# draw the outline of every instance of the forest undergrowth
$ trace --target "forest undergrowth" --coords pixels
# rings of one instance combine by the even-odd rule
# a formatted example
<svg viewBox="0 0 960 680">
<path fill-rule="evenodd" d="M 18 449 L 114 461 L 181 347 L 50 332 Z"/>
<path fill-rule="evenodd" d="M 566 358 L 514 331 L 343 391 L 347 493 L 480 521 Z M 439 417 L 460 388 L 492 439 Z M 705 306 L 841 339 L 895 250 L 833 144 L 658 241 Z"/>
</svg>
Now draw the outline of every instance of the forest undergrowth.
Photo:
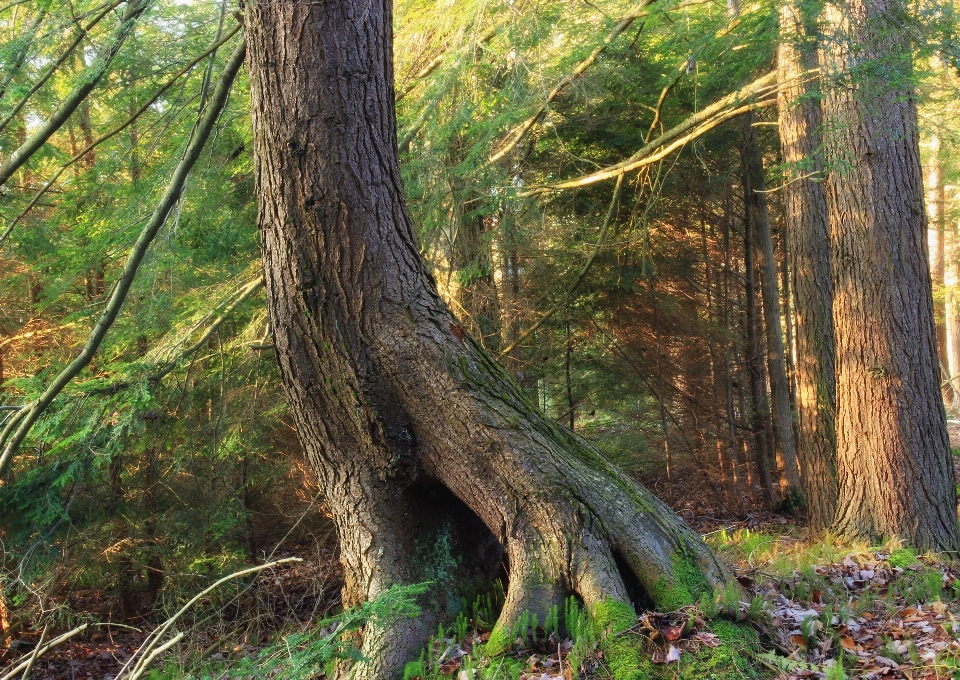
<svg viewBox="0 0 960 680">
<path fill-rule="evenodd" d="M 667 491 L 658 477 L 644 480 L 654 488 L 671 492 L 674 507 L 732 567 L 740 584 L 672 612 L 648 611 L 637 601 L 638 616 L 625 621 L 602 613 L 592 620 L 573 597 L 542 620 L 526 615 L 515 627 L 507 653 L 488 657 L 483 650 L 503 600 L 503 584 L 456 584 L 462 606 L 456 619 L 442 623 L 418 658 L 407 664 L 403 680 L 505 680 L 685 678 L 905 678 L 960 678 L 960 569 L 934 555 L 920 555 L 894 541 L 875 546 L 842 544 L 829 536 L 810 538 L 801 518 L 748 506 L 740 517 L 732 517 L 725 503 L 711 503 L 709 494 L 691 473 Z M 342 577 L 332 533 L 313 529 L 308 537 L 277 546 L 270 558 L 275 565 L 250 577 L 234 578 L 205 596 L 164 632 L 166 616 L 142 616 L 120 621 L 113 618 L 95 589 L 73 594 L 58 605 L 72 612 L 64 621 L 88 627 L 36 658 L 29 676 L 35 680 L 131 678 L 176 679 L 334 677 L 339 663 L 357 660 L 358 631 L 366 622 L 414 615 L 437 587 L 435 583 L 391 590 L 373 603 L 343 612 L 339 599 Z M 37 627 L 7 641 L 1 678 L 22 677 L 24 662 L 62 631 Z M 435 560 L 455 570 L 456 556 Z M 176 643 L 151 657 L 149 653 L 176 637 Z"/>
</svg>

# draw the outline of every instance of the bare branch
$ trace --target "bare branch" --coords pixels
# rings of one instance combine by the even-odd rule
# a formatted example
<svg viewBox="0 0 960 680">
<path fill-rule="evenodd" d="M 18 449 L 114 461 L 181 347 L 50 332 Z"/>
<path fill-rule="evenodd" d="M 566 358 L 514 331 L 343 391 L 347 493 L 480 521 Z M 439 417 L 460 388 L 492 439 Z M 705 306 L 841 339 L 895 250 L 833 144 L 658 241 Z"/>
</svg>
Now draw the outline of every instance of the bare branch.
<svg viewBox="0 0 960 680">
<path fill-rule="evenodd" d="M 626 160 L 588 175 L 541 187 L 534 187 L 518 195 L 526 197 L 533 196 L 551 191 L 585 186 L 622 175 L 655 162 L 719 125 L 748 111 L 773 105 L 777 100 L 768 98 L 752 103 L 742 104 L 754 97 L 767 97 L 776 90 L 776 72 L 771 72 L 695 114 L 646 145 Z"/>
</svg>

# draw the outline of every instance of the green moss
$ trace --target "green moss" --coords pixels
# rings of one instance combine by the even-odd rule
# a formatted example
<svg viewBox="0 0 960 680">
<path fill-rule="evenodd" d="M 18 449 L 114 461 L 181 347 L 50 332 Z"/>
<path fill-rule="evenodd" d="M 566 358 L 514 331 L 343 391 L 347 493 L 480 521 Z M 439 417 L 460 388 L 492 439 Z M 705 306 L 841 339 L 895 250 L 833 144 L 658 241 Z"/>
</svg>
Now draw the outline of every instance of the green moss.
<svg viewBox="0 0 960 680">
<path fill-rule="evenodd" d="M 491 633 L 490 637 L 481 652 L 483 656 L 496 656 L 506 651 L 510 643 L 509 635 L 499 621 L 498 622 Z"/>
<path fill-rule="evenodd" d="M 917 559 L 916 553 L 909 547 L 895 549 L 888 560 L 891 567 L 905 568 L 916 563 Z"/>
<path fill-rule="evenodd" d="M 607 598 L 595 606 L 593 613 L 594 624 L 600 634 L 619 633 L 633 626 L 637 621 L 637 615 L 631 606 L 627 603 L 616 601 L 611 598 Z"/>
<path fill-rule="evenodd" d="M 672 559 L 673 568 L 672 572 L 673 580 L 668 580 L 665 576 L 661 576 L 650 590 L 650 595 L 656 608 L 660 611 L 675 611 L 681 607 L 696 603 L 704 594 L 709 595 L 713 592 L 710 584 L 702 572 L 687 555 L 677 552 Z"/>
<path fill-rule="evenodd" d="M 601 644 L 604 660 L 615 680 L 641 680 L 646 677 L 640 670 L 642 661 L 640 646 L 636 637 L 631 635 L 617 636 L 617 634 L 627 630 L 637 622 L 637 615 L 629 604 L 608 598 L 595 606 L 593 613 L 594 624 L 601 637 Z"/>
<path fill-rule="evenodd" d="M 403 676 L 403 680 L 410 680 L 414 678 L 423 678 L 426 674 L 423 661 L 420 661 L 409 662 L 404 666 Z M 329 675 L 328 675 L 328 677 L 334 677 Z"/>
<path fill-rule="evenodd" d="M 654 664 L 651 660 L 652 650 L 645 652 L 637 675 L 631 676 L 648 680 L 737 680 L 745 678 L 760 678 L 767 674 L 752 666 L 746 651 L 759 649 L 758 636 L 749 628 L 723 620 L 713 622 L 712 627 L 713 631 L 720 639 L 721 645 L 715 648 L 705 648 L 696 654 L 684 653 L 679 662 L 667 664 Z M 615 675 L 615 680 L 621 680 Z"/>
</svg>

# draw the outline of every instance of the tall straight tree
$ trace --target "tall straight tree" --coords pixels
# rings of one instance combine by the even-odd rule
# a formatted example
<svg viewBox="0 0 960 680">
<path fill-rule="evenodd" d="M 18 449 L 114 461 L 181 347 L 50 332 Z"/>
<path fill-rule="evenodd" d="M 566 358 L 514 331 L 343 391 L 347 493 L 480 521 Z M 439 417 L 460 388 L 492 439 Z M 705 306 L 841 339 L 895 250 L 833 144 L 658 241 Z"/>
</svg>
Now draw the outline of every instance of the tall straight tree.
<svg viewBox="0 0 960 680">
<path fill-rule="evenodd" d="M 822 58 L 830 79 L 825 88 L 825 143 L 830 165 L 827 182 L 835 287 L 833 313 L 836 340 L 837 456 L 839 491 L 835 528 L 845 537 L 873 539 L 896 536 L 921 549 L 960 550 L 953 468 L 940 389 L 920 158 L 909 33 L 911 22 L 905 0 L 850 0 L 845 5 L 828 5 L 825 17 L 831 36 Z"/>
<path fill-rule="evenodd" d="M 373 597 L 391 585 L 425 579 L 417 549 L 434 528 L 451 527 L 467 550 L 463 562 L 495 569 L 500 564 L 495 548 L 501 545 L 510 566 L 506 601 L 487 648 L 494 653 L 505 646 L 518 616 L 527 610 L 544 614 L 573 592 L 596 614 L 615 613 L 626 621 L 630 598 L 617 561 L 634 574 L 657 606 L 672 607 L 729 580 L 726 572 L 696 534 L 651 494 L 576 435 L 539 413 L 508 375 L 458 323 L 443 302 L 421 258 L 400 180 L 394 102 L 391 0 L 342 0 L 323 3 L 248 3 L 246 9 L 258 206 L 266 285 L 281 374 L 301 441 L 320 479 L 338 529 L 347 603 Z M 402 662 L 427 638 L 431 617 L 426 615 L 364 636 L 361 677 L 396 677 Z M 493 560 L 476 554 L 487 544 L 493 549 Z"/>
<path fill-rule="evenodd" d="M 766 198 L 763 160 L 758 136 L 754 125 L 755 115 L 751 112 L 744 115 L 742 122 L 744 137 L 741 153 L 745 193 L 744 208 L 746 217 L 745 228 L 751 230 L 760 274 L 759 279 L 763 311 L 764 328 L 767 341 L 767 365 L 769 377 L 773 423 L 777 447 L 777 462 L 781 472 L 780 489 L 782 500 L 792 505 L 802 500 L 800 473 L 797 462 L 783 334 L 781 323 L 781 309 L 769 214 Z"/>
<path fill-rule="evenodd" d="M 836 465 L 833 300 L 832 264 L 830 250 L 830 228 L 820 154 L 822 118 L 820 100 L 809 79 L 819 67 L 813 19 L 802 3 L 786 2 L 780 9 L 780 42 L 778 50 L 779 112 L 779 129 L 787 179 L 783 191 L 784 213 L 796 319 L 796 401 L 798 414 L 797 455 L 802 470 L 806 504 L 810 526 L 815 532 L 827 529 L 833 521 L 837 494 Z"/>
</svg>

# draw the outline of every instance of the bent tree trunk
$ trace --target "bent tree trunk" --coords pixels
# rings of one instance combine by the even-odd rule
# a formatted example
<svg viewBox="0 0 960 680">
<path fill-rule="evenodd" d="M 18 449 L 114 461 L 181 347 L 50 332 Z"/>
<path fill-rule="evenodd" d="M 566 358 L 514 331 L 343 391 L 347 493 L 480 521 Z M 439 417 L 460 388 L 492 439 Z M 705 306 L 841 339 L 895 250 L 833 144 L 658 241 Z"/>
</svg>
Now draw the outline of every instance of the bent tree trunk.
<svg viewBox="0 0 960 680">
<path fill-rule="evenodd" d="M 842 9 L 827 5 L 827 28 L 833 33 L 822 58 L 828 77 L 824 101 L 825 140 L 830 169 L 826 185 L 830 219 L 835 288 L 833 311 L 836 345 L 836 427 L 838 499 L 835 529 L 847 537 L 871 540 L 897 536 L 920 549 L 960 550 L 953 468 L 940 389 L 917 126 L 917 112 L 911 82 L 911 54 L 906 3 L 901 0 L 849 0 Z"/>
<path fill-rule="evenodd" d="M 498 543 L 505 553 L 509 576 L 505 604 L 487 651 L 504 647 L 517 617 L 526 609 L 543 615 L 569 593 L 578 594 L 595 614 L 625 616 L 631 596 L 625 584 L 637 580 L 657 607 L 673 608 L 728 580 L 724 569 L 693 531 L 642 486 L 603 459 L 589 444 L 540 414 L 501 367 L 461 327 L 443 303 L 422 260 L 404 200 L 397 155 L 390 0 L 347 0 L 327 3 L 248 3 L 246 11 L 259 214 L 266 284 L 282 378 L 302 443 L 318 474 L 337 525 L 345 571 L 347 603 L 373 597 L 392 584 L 424 580 L 424 542 L 430 527 L 447 526 L 488 538 L 495 570 L 499 566 Z M 365 636 L 362 651 L 367 660 L 357 672 L 367 677 L 391 677 L 427 637 L 430 614 Z M 439 614 L 444 604 L 439 594 L 427 608 Z"/>
</svg>

